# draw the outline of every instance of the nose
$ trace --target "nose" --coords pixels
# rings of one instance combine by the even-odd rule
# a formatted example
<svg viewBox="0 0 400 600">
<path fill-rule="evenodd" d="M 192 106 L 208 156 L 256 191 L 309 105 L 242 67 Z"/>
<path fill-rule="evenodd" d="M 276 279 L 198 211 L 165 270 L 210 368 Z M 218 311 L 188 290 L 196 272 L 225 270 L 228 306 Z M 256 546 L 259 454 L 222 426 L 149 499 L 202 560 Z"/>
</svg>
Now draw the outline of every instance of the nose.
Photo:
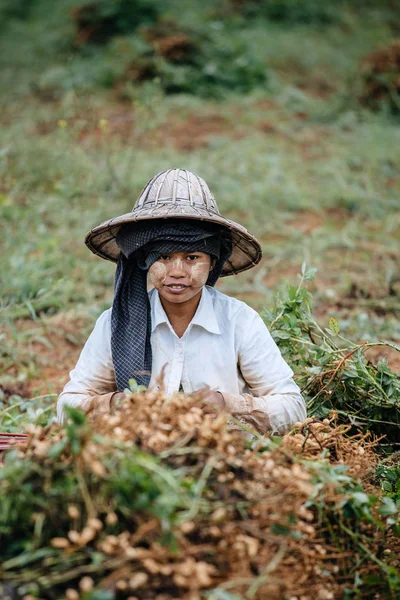
<svg viewBox="0 0 400 600">
<path fill-rule="evenodd" d="M 183 260 L 180 258 L 176 258 L 170 262 L 168 270 L 168 275 L 176 279 L 180 279 L 185 277 L 186 276 L 186 272 L 185 272 Z"/>
</svg>

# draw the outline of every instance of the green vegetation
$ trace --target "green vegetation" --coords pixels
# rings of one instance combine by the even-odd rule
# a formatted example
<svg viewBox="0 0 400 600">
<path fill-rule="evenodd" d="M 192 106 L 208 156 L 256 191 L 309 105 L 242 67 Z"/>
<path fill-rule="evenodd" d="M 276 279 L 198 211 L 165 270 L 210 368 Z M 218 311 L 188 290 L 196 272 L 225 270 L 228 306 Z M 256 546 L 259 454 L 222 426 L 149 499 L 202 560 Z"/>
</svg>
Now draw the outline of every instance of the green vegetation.
<svg viewBox="0 0 400 600">
<path fill-rule="evenodd" d="M 322 328 L 312 316 L 309 292 L 301 286 L 304 280 L 314 279 L 315 270 L 307 270 L 304 263 L 300 284 L 297 288 L 291 286 L 280 296 L 273 310 L 265 310 L 265 320 L 274 338 L 286 359 L 298 373 L 298 381 L 307 399 L 308 413 L 324 418 L 334 411 L 346 422 L 384 437 L 386 442 L 398 442 L 400 426 L 400 378 L 390 370 L 386 361 L 382 360 L 375 366 L 368 361 L 364 353 L 370 348 L 386 346 L 400 353 L 400 347 L 384 342 L 354 344 L 340 335 L 340 325 L 334 317 L 330 318 L 328 328 Z"/>
<path fill-rule="evenodd" d="M 263 244 L 263 261 L 254 270 L 220 281 L 218 288 L 251 304 L 263 315 L 304 392 L 311 414 L 320 420 L 335 412 L 337 427 L 351 427 L 340 439 L 362 432 L 385 436 L 369 457 L 371 462 L 364 479 L 342 465 L 355 453 L 341 455 L 337 447 L 307 458 L 316 496 L 306 501 L 327 527 L 319 532 L 327 545 L 350 559 L 342 568 L 345 598 L 364 598 L 368 587 L 383 597 L 397 598 L 399 577 L 393 554 L 399 529 L 396 514 L 399 508 L 400 278 L 399 268 L 400 180 L 397 49 L 399 19 L 394 2 L 337 1 L 328 3 L 311 0 L 235 1 L 194 3 L 141 1 L 132 13 L 130 2 L 98 2 L 93 9 L 81 0 L 31 0 L 8 2 L 0 2 L 0 213 L 1 233 L 0 366 L 0 430 L 17 432 L 32 422 L 46 429 L 55 419 L 54 402 L 96 317 L 111 304 L 114 266 L 91 255 L 82 242 L 89 228 L 132 207 L 145 182 L 156 172 L 174 165 L 195 171 L 207 180 L 223 213 L 247 226 Z M 66 557 L 50 544 L 51 537 L 68 535 L 68 521 L 54 520 L 50 501 L 41 509 L 36 486 L 46 485 L 58 508 L 67 502 L 80 505 L 83 529 L 87 516 L 82 480 L 107 501 L 110 481 L 99 481 L 86 472 L 77 489 L 77 471 L 64 472 L 53 446 L 63 440 L 67 464 L 72 466 L 80 451 L 69 452 L 73 436 L 92 437 L 83 423 L 49 436 L 61 436 L 47 447 L 48 473 L 38 455 L 22 458 L 13 450 L 0 470 L 0 490 L 13 489 L 8 504 L 2 503 L 1 535 L 12 535 L 13 527 L 22 527 L 17 542 L 3 550 L 8 572 L 19 577 L 25 558 L 31 571 L 54 565 L 52 577 Z M 153 512 L 144 507 L 141 519 L 157 518 L 157 535 L 169 543 L 176 518 L 195 500 L 202 518 L 210 509 L 209 500 L 176 465 L 160 464 L 157 454 L 117 447 L 118 468 L 138 470 L 138 482 L 154 499 Z M 68 556 L 68 561 L 91 565 L 97 583 L 105 573 L 99 551 L 90 546 Z M 253 581 L 244 590 L 214 585 L 212 600 L 248 599 Z M 329 503 L 330 484 L 344 499 L 342 505 Z M 85 596 L 85 600 L 114 597 L 99 589 Z M 105 450 L 102 460 L 109 471 L 116 464 Z M 151 482 L 145 477 L 150 467 L 159 473 Z M 280 522 L 279 535 L 286 537 L 288 522 Z M 103 524 L 108 508 L 96 507 Z M 307 446 L 314 436 L 301 430 Z M 166 493 L 171 513 L 164 514 Z M 23 593 L 40 593 L 32 586 Z M 43 514 L 32 525 L 31 516 Z M 69 582 L 75 589 L 79 576 Z"/>
<path fill-rule="evenodd" d="M 273 1 L 259 0 L 251 1 L 231 0 L 244 15 L 258 18 L 265 17 L 274 21 L 284 22 L 288 24 L 325 24 L 340 21 L 342 17 L 342 11 L 346 4 L 346 0 L 334 0 L 330 3 L 318 2 L 318 0 L 271 0 Z"/>
</svg>

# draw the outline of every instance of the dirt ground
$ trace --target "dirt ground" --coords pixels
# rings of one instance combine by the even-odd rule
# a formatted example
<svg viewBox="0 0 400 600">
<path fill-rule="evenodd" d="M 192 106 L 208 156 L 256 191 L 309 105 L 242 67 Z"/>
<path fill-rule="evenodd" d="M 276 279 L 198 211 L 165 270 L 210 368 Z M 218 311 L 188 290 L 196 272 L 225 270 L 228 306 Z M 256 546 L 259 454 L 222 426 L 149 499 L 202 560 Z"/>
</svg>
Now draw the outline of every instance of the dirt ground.
<svg viewBox="0 0 400 600">
<path fill-rule="evenodd" d="M 40 395 L 60 393 L 68 378 L 69 373 L 73 368 L 77 360 L 86 337 L 87 325 L 84 319 L 61 314 L 50 317 L 44 317 L 33 323 L 29 320 L 19 320 L 15 323 L 15 327 L 18 332 L 20 340 L 18 344 L 24 345 L 23 352 L 25 366 L 20 364 L 11 366 L 6 373 L 15 381 L 9 384 L 3 384 L 1 388 L 8 397 L 14 393 L 28 398 Z"/>
</svg>

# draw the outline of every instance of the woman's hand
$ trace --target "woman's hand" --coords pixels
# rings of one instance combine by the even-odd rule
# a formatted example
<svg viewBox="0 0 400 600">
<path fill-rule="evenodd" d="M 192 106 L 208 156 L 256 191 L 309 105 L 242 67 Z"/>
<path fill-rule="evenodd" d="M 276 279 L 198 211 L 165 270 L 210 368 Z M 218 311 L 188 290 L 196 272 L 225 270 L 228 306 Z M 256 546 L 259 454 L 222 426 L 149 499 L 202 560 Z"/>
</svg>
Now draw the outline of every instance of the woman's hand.
<svg viewBox="0 0 400 600">
<path fill-rule="evenodd" d="M 124 396 L 125 395 L 124 392 L 116 392 L 111 396 L 110 403 L 110 412 L 113 410 L 118 400 L 122 399 Z"/>
<path fill-rule="evenodd" d="M 204 413 L 208 414 L 213 413 L 217 413 L 223 411 L 225 404 L 223 396 L 220 392 L 212 391 L 207 388 L 204 391 L 204 396 L 198 402 L 196 405 L 201 407 Z M 202 390 L 198 390 L 201 392 Z"/>
<path fill-rule="evenodd" d="M 88 417 L 88 421 L 92 423 L 100 416 L 111 413 L 115 405 L 116 400 L 123 395 L 123 393 L 115 392 L 110 393 L 102 394 L 92 397 L 91 401 L 86 411 Z"/>
</svg>

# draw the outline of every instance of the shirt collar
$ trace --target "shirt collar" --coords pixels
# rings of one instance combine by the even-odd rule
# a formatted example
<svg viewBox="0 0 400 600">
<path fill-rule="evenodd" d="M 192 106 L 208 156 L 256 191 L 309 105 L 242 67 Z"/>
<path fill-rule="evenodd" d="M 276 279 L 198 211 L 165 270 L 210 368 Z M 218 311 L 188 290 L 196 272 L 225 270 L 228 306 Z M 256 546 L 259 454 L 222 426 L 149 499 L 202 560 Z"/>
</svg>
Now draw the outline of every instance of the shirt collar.
<svg viewBox="0 0 400 600">
<path fill-rule="evenodd" d="M 206 286 L 203 289 L 200 301 L 196 312 L 189 326 L 196 325 L 202 327 L 211 333 L 217 334 L 221 333 L 217 320 L 211 295 Z M 150 293 L 151 315 L 151 331 L 153 332 L 157 326 L 163 323 L 170 325 L 168 318 L 161 303 L 158 291 L 154 289 Z"/>
</svg>

